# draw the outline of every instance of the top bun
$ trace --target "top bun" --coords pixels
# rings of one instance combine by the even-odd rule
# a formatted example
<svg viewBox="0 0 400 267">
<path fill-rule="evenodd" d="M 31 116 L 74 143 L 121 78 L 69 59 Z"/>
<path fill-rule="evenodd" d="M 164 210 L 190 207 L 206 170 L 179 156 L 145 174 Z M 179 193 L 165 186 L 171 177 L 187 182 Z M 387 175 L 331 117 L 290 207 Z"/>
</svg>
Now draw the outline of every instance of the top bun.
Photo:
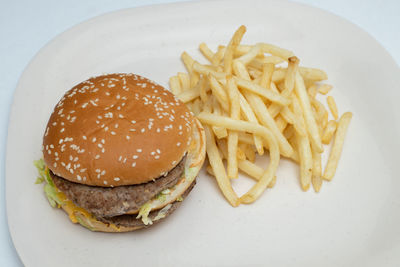
<svg viewBox="0 0 400 267">
<path fill-rule="evenodd" d="M 171 93 L 156 83 L 138 75 L 130 74 L 111 74 L 92 78 L 81 83 L 69 90 L 57 104 L 48 122 L 43 141 L 43 151 L 45 163 L 53 173 L 70 181 L 87 185 L 109 187 L 145 183 L 165 174 L 179 163 L 188 149 L 190 142 L 193 118 L 186 106 Z"/>
</svg>

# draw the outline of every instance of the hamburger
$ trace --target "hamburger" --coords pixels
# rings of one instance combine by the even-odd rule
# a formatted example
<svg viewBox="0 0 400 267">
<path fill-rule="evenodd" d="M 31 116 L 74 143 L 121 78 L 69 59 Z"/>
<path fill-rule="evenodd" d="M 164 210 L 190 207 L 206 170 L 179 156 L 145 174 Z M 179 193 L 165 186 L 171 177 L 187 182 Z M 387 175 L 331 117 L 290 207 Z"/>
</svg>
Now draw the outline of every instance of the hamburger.
<svg viewBox="0 0 400 267">
<path fill-rule="evenodd" d="M 44 191 L 51 205 L 63 209 L 73 223 L 78 223 L 92 231 L 113 232 L 122 232 L 131 231 L 150 226 L 160 221 L 173 212 L 189 194 L 196 182 L 196 177 L 204 161 L 205 155 L 205 144 L 204 131 L 200 123 L 180 100 L 167 90 L 154 82 L 135 74 L 110 74 L 91 78 L 75 86 L 67 92 L 56 105 L 47 124 L 43 139 L 43 159 L 36 164 L 45 181 Z"/>
</svg>

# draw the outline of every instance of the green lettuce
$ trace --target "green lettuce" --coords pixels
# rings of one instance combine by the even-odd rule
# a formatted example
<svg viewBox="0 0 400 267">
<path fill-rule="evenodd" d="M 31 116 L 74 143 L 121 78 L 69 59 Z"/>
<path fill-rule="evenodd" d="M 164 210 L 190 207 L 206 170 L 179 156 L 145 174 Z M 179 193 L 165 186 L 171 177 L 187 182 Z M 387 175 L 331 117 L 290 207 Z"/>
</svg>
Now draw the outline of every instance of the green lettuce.
<svg viewBox="0 0 400 267">
<path fill-rule="evenodd" d="M 44 162 L 43 159 L 38 160 L 34 161 L 34 165 L 37 169 L 39 174 L 39 176 L 36 180 L 35 184 L 42 183 L 44 180 L 46 183 L 44 186 L 44 191 L 47 198 L 49 202 L 52 207 L 55 207 L 62 204 L 62 200 L 58 198 L 57 190 L 52 179 L 51 178 L 47 168 L 46 167 Z"/>
<path fill-rule="evenodd" d="M 142 205 L 136 218 L 137 219 L 141 218 L 143 223 L 146 225 L 150 225 L 154 223 L 152 221 L 148 216 L 151 210 L 151 206 L 148 202 L 143 205 Z"/>
</svg>

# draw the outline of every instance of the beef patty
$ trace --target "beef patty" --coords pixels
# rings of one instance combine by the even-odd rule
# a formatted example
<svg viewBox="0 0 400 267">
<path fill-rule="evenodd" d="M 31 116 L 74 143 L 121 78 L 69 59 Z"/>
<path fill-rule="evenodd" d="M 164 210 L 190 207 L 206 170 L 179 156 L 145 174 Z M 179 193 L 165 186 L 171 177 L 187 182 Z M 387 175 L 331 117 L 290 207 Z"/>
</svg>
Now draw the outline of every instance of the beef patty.
<svg viewBox="0 0 400 267">
<path fill-rule="evenodd" d="M 167 175 L 159 177 L 153 181 L 142 184 L 115 187 L 111 188 L 107 187 L 90 186 L 76 183 L 66 180 L 50 172 L 50 174 L 57 188 L 62 192 L 77 206 L 83 208 L 97 217 L 111 217 L 124 214 L 129 211 L 139 209 L 142 205 L 162 191 L 175 185 L 180 179 L 184 171 L 186 156 L 186 154 L 182 159 Z"/>
<path fill-rule="evenodd" d="M 136 219 L 137 215 L 124 214 L 126 215 L 122 215 L 108 218 L 97 218 L 104 223 L 112 223 L 116 225 L 116 226 L 131 227 L 147 227 L 151 225 L 145 225 L 142 221 L 141 219 Z M 153 221 L 153 224 L 158 222 L 172 213 L 180 206 L 181 202 L 182 201 L 176 201 L 172 203 L 170 207 L 166 212 L 164 217 L 158 220 L 154 221 L 159 212 L 159 210 L 155 210 L 149 213 L 148 217 Z M 182 195 L 182 198 L 186 198 L 186 197 L 190 192 L 193 188 L 196 183 L 195 179 L 190 186 L 186 190 Z"/>
</svg>

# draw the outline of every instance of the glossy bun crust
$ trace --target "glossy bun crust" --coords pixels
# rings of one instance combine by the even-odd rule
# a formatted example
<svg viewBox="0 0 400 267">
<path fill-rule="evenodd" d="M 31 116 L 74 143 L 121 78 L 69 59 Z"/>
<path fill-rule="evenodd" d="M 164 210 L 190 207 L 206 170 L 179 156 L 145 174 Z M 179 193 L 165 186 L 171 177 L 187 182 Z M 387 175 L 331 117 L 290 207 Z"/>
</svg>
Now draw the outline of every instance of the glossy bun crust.
<svg viewBox="0 0 400 267">
<path fill-rule="evenodd" d="M 81 83 L 69 90 L 57 104 L 48 122 L 43 140 L 43 151 L 45 163 L 53 173 L 70 181 L 88 185 L 108 187 L 144 183 L 152 180 L 166 173 L 180 161 L 188 149 L 190 142 L 193 118 L 186 106 L 171 93 L 159 85 L 143 77 L 133 74 L 111 74 L 92 78 Z"/>
</svg>

